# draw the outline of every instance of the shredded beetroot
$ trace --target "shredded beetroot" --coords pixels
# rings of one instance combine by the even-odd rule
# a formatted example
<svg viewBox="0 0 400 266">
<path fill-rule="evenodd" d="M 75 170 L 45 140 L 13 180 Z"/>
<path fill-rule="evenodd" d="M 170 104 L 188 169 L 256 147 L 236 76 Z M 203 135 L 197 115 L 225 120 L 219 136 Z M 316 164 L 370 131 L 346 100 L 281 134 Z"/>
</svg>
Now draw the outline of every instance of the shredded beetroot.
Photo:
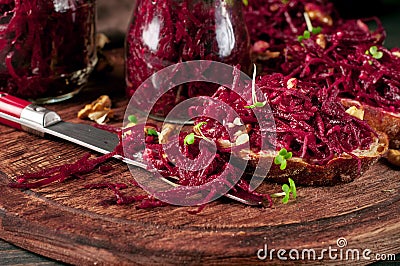
<svg viewBox="0 0 400 266">
<path fill-rule="evenodd" d="M 101 174 L 105 174 L 113 170 L 114 168 L 110 165 L 101 165 L 100 167 L 99 165 L 98 172 Z"/>
<path fill-rule="evenodd" d="M 398 49 L 388 50 L 383 45 L 386 34 L 379 19 L 374 17 L 369 19 L 347 20 L 341 18 L 331 4 L 323 0 L 292 0 L 285 4 L 278 0 L 256 1 L 250 1 L 245 13 L 246 21 L 250 30 L 250 35 L 254 43 L 253 51 L 263 69 L 264 73 L 280 72 L 291 77 L 297 77 L 305 81 L 312 81 L 335 92 L 338 97 L 354 99 L 366 104 L 392 112 L 397 112 L 400 108 L 400 56 Z M 301 41 L 297 40 L 308 28 L 303 14 L 305 11 L 309 15 L 313 28 L 321 27 L 321 34 L 311 34 L 310 38 Z M 384 55 L 378 59 L 366 53 L 373 45 Z M 371 31 L 369 26 L 372 22 L 376 25 L 376 29 Z M 270 55 L 273 51 L 276 55 Z"/>
<path fill-rule="evenodd" d="M 342 20 L 331 5 L 322 0 L 293 0 L 285 2 L 280 0 L 251 0 L 246 12 L 246 18 L 254 44 L 253 50 L 264 73 L 281 72 L 281 74 L 268 74 L 258 78 L 256 82 L 271 109 L 276 129 L 276 139 L 269 126 L 272 122 L 266 117 L 266 126 L 260 127 L 253 110 L 245 107 L 253 104 L 250 85 L 233 84 L 244 92 L 243 99 L 234 91 L 221 87 L 211 96 L 218 101 L 210 103 L 196 111 L 201 114 L 195 122 L 207 122 L 200 128 L 205 137 L 217 143 L 217 152 L 208 165 L 201 170 L 194 171 L 177 167 L 177 160 L 169 158 L 156 136 L 147 135 L 143 144 L 138 136 L 143 133 L 143 127 L 137 126 L 122 130 L 107 126 L 100 127 L 120 135 L 124 148 L 124 153 L 120 145 L 112 154 L 93 159 L 87 156 L 73 164 L 47 169 L 34 174 L 26 174 L 18 177 L 18 182 L 10 185 L 19 188 L 34 188 L 89 172 L 97 165 L 116 154 L 123 155 L 133 159 L 136 153 L 144 149 L 143 158 L 164 177 L 173 177 L 181 186 L 175 188 L 174 192 L 185 194 L 188 187 L 197 186 L 214 181 L 222 175 L 236 175 L 238 170 L 229 161 L 231 153 L 242 148 L 222 145 L 231 139 L 226 125 L 239 118 L 244 122 L 251 150 L 257 152 L 263 149 L 261 138 L 278 150 L 284 148 L 311 164 L 323 165 L 332 159 L 345 153 L 358 160 L 353 153 L 356 149 L 365 150 L 369 149 L 377 133 L 364 122 L 346 113 L 338 98 L 347 97 L 392 111 L 399 109 L 400 61 L 399 50 L 388 51 L 382 45 L 386 35 L 378 19 L 374 19 L 378 28 L 371 33 L 366 24 L 367 20 Z M 195 59 L 215 59 L 204 57 L 203 33 L 200 29 L 196 36 L 201 45 L 196 45 L 184 28 L 191 30 L 202 21 L 201 12 L 195 12 L 199 17 L 192 16 L 183 1 L 174 7 L 169 1 L 160 2 L 160 14 L 155 14 L 150 0 L 140 1 L 138 9 L 146 16 L 137 16 L 136 19 L 146 21 L 161 20 L 164 26 L 161 30 L 159 44 L 162 48 L 155 52 L 137 42 L 143 32 L 142 23 L 130 24 L 128 45 L 128 94 L 132 94 L 137 84 L 154 72 L 149 70 L 146 63 L 162 58 L 155 66 L 161 68 L 167 63 Z M 163 206 L 167 204 L 149 196 L 125 196 L 120 190 L 126 188 L 126 184 L 102 183 L 85 186 L 89 189 L 107 188 L 114 192 L 116 204 L 127 204 L 139 202 L 138 208 Z M 166 148 L 177 147 L 184 156 L 193 160 L 199 156 L 200 152 L 198 137 L 191 146 L 183 144 L 186 133 L 181 133 L 167 143 Z M 251 191 L 247 180 L 243 177 L 229 193 L 244 198 L 272 203 L 270 196 Z M 307 29 L 304 12 L 309 14 L 313 27 L 321 27 L 322 31 L 300 41 L 298 37 Z M 164 109 L 177 103 L 174 93 L 167 95 L 160 107 Z M 185 25 L 172 23 L 174 11 L 179 16 L 186 16 Z M 375 58 L 366 52 L 373 46 L 383 53 L 382 58 Z M 205 116 L 210 112 L 225 119 L 222 124 Z M 219 101 L 223 101 L 235 110 L 236 114 L 222 106 Z M 222 179 L 221 186 L 231 186 L 229 179 Z M 198 209 L 190 212 L 197 213 L 206 206 L 201 203 Z M 210 191 L 206 198 L 212 198 L 217 191 Z M 147 53 L 149 57 L 141 61 L 142 53 Z M 28 179 L 37 179 L 41 181 L 28 183 Z M 10 65 L 10 53 L 5 63 Z M 235 124 L 230 130 L 238 129 Z M 175 40 L 184 41 L 178 45 Z M 197 95 L 188 93 L 185 97 Z M 156 125 L 147 125 L 157 129 Z M 136 180 L 131 184 L 137 186 Z M 207 149 L 200 151 L 207 153 Z"/>
<path fill-rule="evenodd" d="M 11 183 L 10 186 L 16 188 L 21 188 L 26 189 L 42 187 L 54 182 L 62 182 L 69 178 L 75 176 L 79 176 L 90 172 L 97 166 L 101 164 L 116 154 L 117 153 L 113 152 L 93 159 L 90 158 L 90 154 L 87 154 L 77 161 L 70 164 L 66 164 L 59 166 L 52 167 L 35 173 L 31 173 L 23 174 L 17 177 L 17 183 Z M 39 180 L 34 182 L 27 182 L 32 179 Z"/>
<path fill-rule="evenodd" d="M 173 190 L 178 194 L 186 195 L 188 187 L 201 185 L 210 182 L 224 174 L 228 177 L 223 179 L 217 185 L 206 197 L 205 202 L 216 195 L 218 187 L 232 186 L 229 176 L 237 176 L 237 169 L 228 163 L 230 154 L 225 152 L 218 152 L 212 161 L 206 168 L 199 171 L 192 171 L 189 169 L 181 169 L 175 166 L 176 160 L 172 163 L 166 155 L 166 153 L 156 136 L 147 136 L 145 151 L 143 158 L 148 162 L 152 169 L 157 169 L 164 176 L 177 178 L 179 186 Z M 26 189 L 42 187 L 55 182 L 63 182 L 72 177 L 79 177 L 92 171 L 98 166 L 98 172 L 107 172 L 113 168 L 106 165 L 100 165 L 115 155 L 124 155 L 120 144 L 113 152 L 93 159 L 87 154 L 74 163 L 53 167 L 36 172 L 24 174 L 17 177 L 17 182 L 9 184 L 12 187 Z M 102 204 L 108 205 L 112 204 L 125 205 L 138 202 L 137 208 L 142 209 L 169 205 L 149 195 L 127 195 L 120 190 L 125 189 L 129 186 L 123 183 L 104 182 L 85 185 L 85 189 L 110 189 L 114 194 L 115 198 L 111 200 L 103 200 Z M 121 137 L 123 131 L 125 134 L 121 141 L 126 147 L 125 152 L 130 151 L 132 156 L 138 152 L 138 134 L 144 134 L 143 129 L 150 127 L 158 131 L 158 128 L 151 124 L 134 126 L 123 130 L 116 129 L 111 126 L 101 126 L 101 128 L 118 133 Z M 178 145 L 184 155 L 191 159 L 195 159 L 200 153 L 198 139 L 194 145 L 184 145 L 184 141 L 185 133 L 181 133 L 176 139 L 172 139 L 168 144 L 166 149 L 175 145 Z M 240 184 L 235 187 L 232 191 L 233 194 L 246 199 L 256 200 L 262 202 L 266 199 L 270 200 L 269 195 L 260 194 L 255 192 L 251 192 L 245 180 L 241 180 Z M 205 204 L 200 204 L 196 210 L 189 210 L 188 213 L 197 213 L 204 209 Z M 131 180 L 132 186 L 139 186 L 135 180 Z M 30 180 L 36 180 L 31 183 Z"/>
<path fill-rule="evenodd" d="M 268 42 L 271 46 L 278 47 L 291 40 L 297 40 L 297 35 L 302 35 L 304 30 L 307 28 L 303 14 L 306 10 L 314 11 L 316 18 L 313 22 L 313 27 L 329 25 L 334 20 L 338 20 L 338 15 L 332 4 L 324 0 L 291 0 L 286 2 L 279 0 L 255 0 L 250 2 L 245 10 L 245 20 L 249 30 L 250 37 L 253 43 L 260 40 Z"/>
<path fill-rule="evenodd" d="M 363 121 L 346 113 L 344 108 L 336 99 L 336 95 L 331 93 L 333 89 L 321 87 L 317 83 L 306 82 L 290 79 L 279 74 L 265 75 L 258 79 L 256 83 L 264 95 L 272 111 L 276 127 L 276 149 L 285 148 L 289 151 L 293 152 L 293 156 L 299 157 L 312 164 L 325 164 L 331 159 L 344 153 L 350 153 L 357 149 L 368 150 L 376 134 L 374 130 Z M 229 141 L 230 137 L 225 130 L 227 123 L 235 121 L 235 115 L 220 107 L 219 101 L 222 101 L 234 108 L 248 129 L 251 149 L 255 152 L 260 151 L 261 139 L 259 121 L 255 120 L 253 110 L 245 107 L 251 104 L 251 95 L 247 94 L 247 99 L 241 99 L 237 93 L 222 87 L 213 96 L 218 102 L 207 104 L 202 111 L 205 114 L 212 112 L 219 112 L 217 117 L 226 117 L 224 125 L 212 119 L 205 117 L 198 118 L 196 123 L 207 122 L 202 128 L 203 135 L 219 144 L 222 140 Z M 263 128 L 265 139 L 272 144 L 273 140 L 268 134 L 268 128 Z M 218 150 L 226 150 L 223 146 L 219 145 Z M 296 85 L 290 88 L 287 83 Z M 250 87 L 245 91 L 251 91 Z"/>
<path fill-rule="evenodd" d="M 0 57 L 3 62 L 0 72 L 0 91 L 7 92 L 16 96 L 32 98 L 53 96 L 60 95 L 60 90 L 65 82 L 65 78 L 76 71 L 86 69 L 95 56 L 94 41 L 94 30 L 92 23 L 95 15 L 94 2 L 85 0 L 75 0 L 69 1 L 65 9 L 65 1 L 32 0 L 28 1 L 12 0 L 0 0 L 0 7 Z M 55 7 L 59 1 L 64 7 Z M 78 82 L 74 76 L 69 82 Z M 75 86 L 80 84 L 71 84 L 71 88 Z"/>
<path fill-rule="evenodd" d="M 133 18 L 127 33 L 127 60 L 126 64 L 127 72 L 127 94 L 130 98 L 142 82 L 158 71 L 168 66 L 176 63 L 194 60 L 210 60 L 223 62 L 229 64 L 240 64 L 244 70 L 249 64 L 249 46 L 247 30 L 242 23 L 243 19 L 240 3 L 235 1 L 225 5 L 225 1 L 220 3 L 225 7 L 218 7 L 217 2 L 197 1 L 180 1 L 170 0 L 158 1 L 155 5 L 153 0 L 143 0 L 138 2 Z M 200 95 L 212 95 L 218 86 L 195 82 L 166 92 L 154 107 L 153 113 L 164 116 L 178 103 L 188 98 Z M 223 38 L 229 38 L 229 45 L 233 47 L 228 51 L 223 50 L 225 45 L 216 34 L 219 30 L 226 34 Z M 233 25 L 224 27 L 224 20 L 228 20 Z M 176 75 L 180 74 L 177 68 Z M 171 80 L 175 80 L 172 75 Z"/>
<path fill-rule="evenodd" d="M 255 191 L 251 191 L 249 183 L 245 180 L 241 179 L 236 186 L 232 189 L 230 193 L 242 199 L 243 199 L 256 202 L 263 202 L 267 201 L 268 203 L 268 207 L 272 207 L 273 203 L 271 196 L 268 194 L 259 193 Z"/>
</svg>

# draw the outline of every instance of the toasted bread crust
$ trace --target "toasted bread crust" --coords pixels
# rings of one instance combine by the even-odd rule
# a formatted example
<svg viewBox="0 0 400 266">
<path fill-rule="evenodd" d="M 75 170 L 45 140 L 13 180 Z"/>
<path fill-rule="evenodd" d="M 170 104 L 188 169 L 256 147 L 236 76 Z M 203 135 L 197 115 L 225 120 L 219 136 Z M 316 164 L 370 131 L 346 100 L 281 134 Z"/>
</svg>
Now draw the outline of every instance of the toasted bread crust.
<svg viewBox="0 0 400 266">
<path fill-rule="evenodd" d="M 379 141 L 374 151 L 366 152 L 358 157 L 361 163 L 361 169 L 358 168 L 358 160 L 347 154 L 344 154 L 331 160 L 325 165 L 315 165 L 307 163 L 300 158 L 293 158 L 287 161 L 287 166 L 285 170 L 280 170 L 279 165 L 272 164 L 266 177 L 265 180 L 281 183 L 286 183 L 289 177 L 293 179 L 296 184 L 311 186 L 330 186 L 353 181 L 356 178 L 360 176 L 372 166 L 381 156 L 387 152 L 388 148 L 388 139 L 385 133 L 379 133 Z M 259 156 L 258 154 L 251 154 L 249 162 L 250 169 L 254 169 L 257 165 Z"/>
<path fill-rule="evenodd" d="M 393 149 L 400 149 L 400 113 L 394 113 L 386 111 L 381 108 L 374 107 L 367 105 L 361 103 L 357 101 L 349 99 L 341 99 L 341 103 L 346 107 L 355 106 L 364 110 L 364 120 L 372 127 L 377 131 L 386 133 L 389 139 L 389 147 Z"/>
</svg>

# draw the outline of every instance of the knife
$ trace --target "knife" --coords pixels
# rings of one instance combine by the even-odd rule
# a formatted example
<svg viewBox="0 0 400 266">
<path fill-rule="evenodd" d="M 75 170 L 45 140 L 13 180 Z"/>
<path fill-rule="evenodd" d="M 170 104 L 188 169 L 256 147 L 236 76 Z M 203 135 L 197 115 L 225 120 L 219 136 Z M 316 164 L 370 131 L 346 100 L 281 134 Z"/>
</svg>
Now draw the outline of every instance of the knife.
<svg viewBox="0 0 400 266">
<path fill-rule="evenodd" d="M 5 93 L 0 93 L 0 123 L 43 137 L 46 135 L 51 135 L 68 141 L 87 148 L 102 154 L 106 154 L 112 152 L 119 143 L 119 139 L 117 135 L 113 133 L 85 124 L 72 123 L 63 121 L 59 115 L 55 112 L 27 101 Z M 247 205 L 262 206 L 263 202 L 259 200 L 237 196 L 232 193 L 226 193 L 226 197 Z M 121 160 L 127 163 L 147 170 L 147 165 L 139 156 L 133 160 L 115 154 L 114 158 Z M 164 181 L 172 185 L 177 186 L 177 185 L 166 179 Z"/>
</svg>

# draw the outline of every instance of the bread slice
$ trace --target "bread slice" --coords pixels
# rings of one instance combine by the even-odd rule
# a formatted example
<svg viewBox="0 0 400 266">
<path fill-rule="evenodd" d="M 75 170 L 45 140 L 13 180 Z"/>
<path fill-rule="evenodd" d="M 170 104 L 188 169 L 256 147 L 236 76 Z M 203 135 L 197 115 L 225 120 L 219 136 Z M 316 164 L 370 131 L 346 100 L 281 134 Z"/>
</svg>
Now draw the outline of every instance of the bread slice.
<svg viewBox="0 0 400 266">
<path fill-rule="evenodd" d="M 382 156 L 388 151 L 388 139 L 386 133 L 378 133 L 379 136 L 371 146 L 369 150 L 356 150 L 351 152 L 358 157 L 360 161 L 361 167 L 358 166 L 359 161 L 355 158 L 345 153 L 331 160 L 325 165 L 316 165 L 308 163 L 297 157 L 287 160 L 287 166 L 285 170 L 281 170 L 278 165 L 272 164 L 266 177 L 265 180 L 281 183 L 286 183 L 289 177 L 293 179 L 296 184 L 311 186 L 330 186 L 353 181 L 356 178 L 360 176 L 366 171 Z M 263 153 L 255 153 L 243 150 L 235 156 L 238 156 L 249 159 L 249 166 L 250 171 L 256 167 L 261 156 L 273 159 L 275 155 Z"/>
<path fill-rule="evenodd" d="M 400 113 L 395 113 L 386 111 L 381 108 L 374 107 L 360 103 L 359 101 L 348 99 L 341 99 L 341 103 L 346 107 L 354 106 L 360 109 L 364 110 L 364 120 L 373 128 L 377 131 L 386 133 L 389 139 L 389 147 L 393 149 L 400 149 Z"/>
</svg>

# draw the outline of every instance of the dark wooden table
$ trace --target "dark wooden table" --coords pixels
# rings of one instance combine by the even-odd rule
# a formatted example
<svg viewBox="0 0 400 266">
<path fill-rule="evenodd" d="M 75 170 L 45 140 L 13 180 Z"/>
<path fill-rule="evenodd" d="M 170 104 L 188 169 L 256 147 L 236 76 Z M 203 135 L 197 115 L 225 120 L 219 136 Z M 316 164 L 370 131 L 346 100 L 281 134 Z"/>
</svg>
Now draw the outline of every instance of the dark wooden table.
<svg viewBox="0 0 400 266">
<path fill-rule="evenodd" d="M 36 254 L 25 250 L 11 244 L 3 240 L 0 240 L 0 265 L 34 265 L 43 266 L 60 265 L 64 265 L 64 264 Z"/>
</svg>

